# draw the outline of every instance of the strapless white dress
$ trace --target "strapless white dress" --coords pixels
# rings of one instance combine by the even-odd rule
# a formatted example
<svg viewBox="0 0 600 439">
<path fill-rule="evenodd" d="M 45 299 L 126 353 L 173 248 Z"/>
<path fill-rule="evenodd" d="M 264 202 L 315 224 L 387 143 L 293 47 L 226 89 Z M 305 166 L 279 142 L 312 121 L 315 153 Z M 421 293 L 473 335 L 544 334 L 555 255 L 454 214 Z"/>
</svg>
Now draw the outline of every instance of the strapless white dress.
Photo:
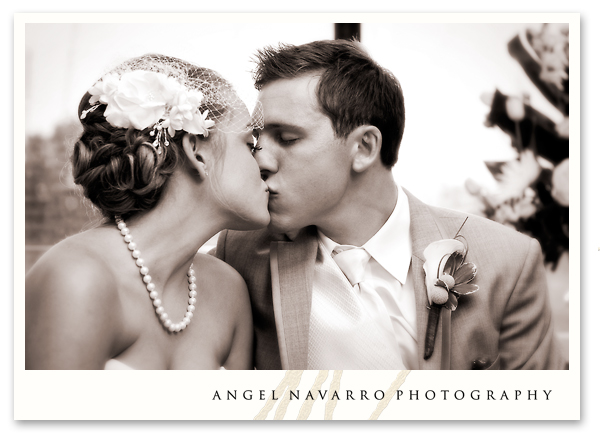
<svg viewBox="0 0 600 439">
<path fill-rule="evenodd" d="M 111 359 L 106 362 L 104 370 L 137 370 L 133 368 L 118 360 L 114 359 Z M 220 367 L 219 370 L 227 370 L 223 367 Z"/>
<path fill-rule="evenodd" d="M 136 370 L 118 360 L 114 359 L 111 359 L 106 362 L 104 370 Z"/>
</svg>

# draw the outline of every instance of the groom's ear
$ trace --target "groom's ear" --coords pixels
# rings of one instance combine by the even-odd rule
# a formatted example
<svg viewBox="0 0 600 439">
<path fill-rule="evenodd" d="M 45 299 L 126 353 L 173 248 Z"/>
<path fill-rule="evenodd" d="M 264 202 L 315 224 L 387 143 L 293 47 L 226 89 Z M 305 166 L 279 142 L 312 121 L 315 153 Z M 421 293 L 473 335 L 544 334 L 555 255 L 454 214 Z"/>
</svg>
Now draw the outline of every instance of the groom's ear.
<svg viewBox="0 0 600 439">
<path fill-rule="evenodd" d="M 204 153 L 203 142 L 195 135 L 187 133 L 183 136 L 182 143 L 183 149 L 188 162 L 192 169 L 194 169 L 197 174 L 199 179 L 204 180 L 208 174 L 206 167 L 206 162 Z"/>
<path fill-rule="evenodd" d="M 381 131 L 376 127 L 372 125 L 362 125 L 353 130 L 348 136 L 347 140 L 350 144 L 351 150 L 353 155 L 352 160 L 352 170 L 359 173 L 363 172 L 373 166 L 380 158 L 380 154 L 382 139 Z"/>
</svg>

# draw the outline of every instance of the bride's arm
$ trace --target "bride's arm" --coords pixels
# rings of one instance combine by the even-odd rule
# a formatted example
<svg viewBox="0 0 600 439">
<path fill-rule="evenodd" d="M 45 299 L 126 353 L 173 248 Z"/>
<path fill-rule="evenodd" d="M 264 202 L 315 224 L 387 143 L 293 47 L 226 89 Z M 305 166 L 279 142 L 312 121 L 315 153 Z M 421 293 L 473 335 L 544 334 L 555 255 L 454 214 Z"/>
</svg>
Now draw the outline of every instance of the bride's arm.
<svg viewBox="0 0 600 439">
<path fill-rule="evenodd" d="M 26 369 L 103 369 L 106 361 L 111 357 L 116 331 L 121 320 L 116 289 L 110 278 L 98 263 L 80 255 L 69 255 L 51 250 L 32 270 L 26 278 Z"/>
<path fill-rule="evenodd" d="M 251 307 L 247 287 L 243 279 L 236 273 L 234 287 L 232 290 L 235 306 L 232 311 L 235 313 L 235 324 L 231 348 L 228 356 L 223 366 L 227 369 L 234 369 L 239 370 L 252 368 L 253 339 L 254 337 Z"/>
</svg>

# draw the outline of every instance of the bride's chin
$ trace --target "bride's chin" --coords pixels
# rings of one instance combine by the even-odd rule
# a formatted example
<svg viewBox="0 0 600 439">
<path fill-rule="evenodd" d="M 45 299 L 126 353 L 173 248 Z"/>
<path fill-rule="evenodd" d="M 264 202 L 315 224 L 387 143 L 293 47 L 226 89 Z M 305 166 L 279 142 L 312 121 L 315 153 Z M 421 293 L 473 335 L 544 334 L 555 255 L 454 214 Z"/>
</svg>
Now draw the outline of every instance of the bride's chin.
<svg viewBox="0 0 600 439">
<path fill-rule="evenodd" d="M 252 229 L 260 229 L 268 226 L 270 222 L 270 214 L 269 216 L 268 210 L 265 209 L 265 211 L 256 222 L 253 226 Z"/>
</svg>

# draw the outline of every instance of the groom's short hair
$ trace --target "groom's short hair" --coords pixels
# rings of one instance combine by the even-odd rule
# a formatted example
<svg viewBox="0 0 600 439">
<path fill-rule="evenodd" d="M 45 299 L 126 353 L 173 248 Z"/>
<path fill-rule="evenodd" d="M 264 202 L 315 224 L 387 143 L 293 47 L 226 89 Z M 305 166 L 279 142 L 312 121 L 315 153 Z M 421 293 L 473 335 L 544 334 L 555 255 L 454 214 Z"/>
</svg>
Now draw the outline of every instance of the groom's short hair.
<svg viewBox="0 0 600 439">
<path fill-rule="evenodd" d="M 255 87 L 259 90 L 270 82 L 280 79 L 292 79 L 308 74 L 318 74 L 320 78 L 316 91 L 318 101 L 324 114 L 331 120 L 336 136 L 345 138 L 356 128 L 365 124 L 376 126 L 382 134 L 381 162 L 390 169 L 396 162 L 405 124 L 404 99 L 400 84 L 393 74 L 376 63 L 357 42 L 344 40 L 323 40 L 301 45 L 281 45 L 277 47 L 267 47 L 258 51 L 256 58 L 257 67 L 254 72 Z"/>
</svg>

